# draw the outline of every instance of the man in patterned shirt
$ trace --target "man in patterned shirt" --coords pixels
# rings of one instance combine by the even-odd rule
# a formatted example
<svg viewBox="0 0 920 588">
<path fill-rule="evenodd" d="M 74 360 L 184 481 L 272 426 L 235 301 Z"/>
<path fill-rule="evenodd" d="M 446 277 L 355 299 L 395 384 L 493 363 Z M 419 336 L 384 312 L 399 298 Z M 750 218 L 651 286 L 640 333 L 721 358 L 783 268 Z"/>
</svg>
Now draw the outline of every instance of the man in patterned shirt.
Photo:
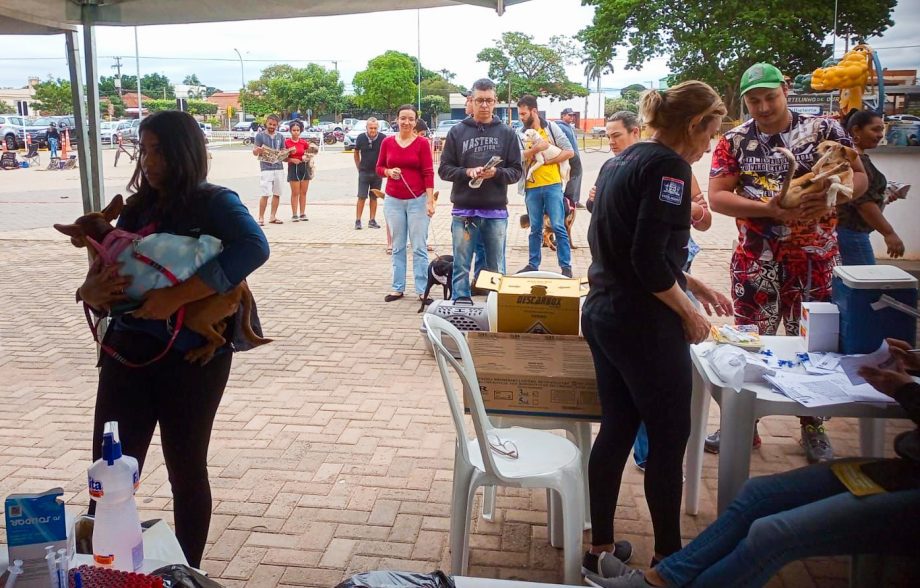
<svg viewBox="0 0 920 588">
<path fill-rule="evenodd" d="M 835 231 L 837 219 L 835 209 L 827 208 L 824 192 L 805 197 L 798 208 L 782 209 L 776 197 L 789 170 L 788 162 L 775 148 L 784 147 L 793 153 L 797 162 L 796 177 L 809 172 L 819 157 L 817 146 L 827 139 L 852 147 L 851 141 L 839 123 L 832 119 L 798 114 L 788 109 L 786 95 L 788 90 L 780 70 L 771 64 L 759 63 L 749 68 L 741 78 L 741 95 L 752 118 L 726 133 L 720 140 L 713 154 L 709 193 L 712 210 L 736 218 L 739 234 L 738 243 L 731 260 L 731 280 L 736 324 L 757 324 L 762 335 L 775 335 L 782 319 L 786 335 L 798 335 L 802 301 L 830 301 L 832 272 L 838 252 Z M 809 462 L 826 461 L 834 456 L 820 418 L 801 417 L 802 441 Z M 861 162 L 854 163 L 854 198 L 867 189 L 868 181 Z M 719 431 L 707 438 L 707 450 L 718 453 Z M 755 429 L 754 447 L 760 441 Z"/>
</svg>

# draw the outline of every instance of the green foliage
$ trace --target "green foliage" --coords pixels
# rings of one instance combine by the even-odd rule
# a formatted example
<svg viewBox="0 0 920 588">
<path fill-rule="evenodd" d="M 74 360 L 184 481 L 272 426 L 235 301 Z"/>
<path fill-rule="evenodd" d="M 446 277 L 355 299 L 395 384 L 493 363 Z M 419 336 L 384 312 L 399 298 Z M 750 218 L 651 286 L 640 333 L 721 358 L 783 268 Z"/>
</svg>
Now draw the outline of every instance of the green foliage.
<svg viewBox="0 0 920 588">
<path fill-rule="evenodd" d="M 218 105 L 207 102 L 203 100 L 197 100 L 191 99 L 187 101 L 187 113 L 194 115 L 212 115 L 218 113 Z M 172 102 L 175 109 L 175 101 Z"/>
<path fill-rule="evenodd" d="M 440 76 L 421 81 L 421 93 L 423 97 L 428 96 L 439 96 L 448 101 L 450 93 L 460 91 L 459 86 Z"/>
<path fill-rule="evenodd" d="M 370 60 L 366 69 L 355 74 L 353 82 L 357 104 L 364 108 L 385 111 L 388 116 L 400 105 L 406 103 L 414 103 L 417 98 L 416 73 L 415 61 L 402 53 L 394 51 L 389 51 Z"/>
<path fill-rule="evenodd" d="M 48 80 L 38 83 L 35 87 L 32 108 L 36 110 L 41 111 L 42 115 L 67 115 L 73 113 L 71 86 L 69 81 L 61 79 L 53 79 L 49 76 Z"/>
<path fill-rule="evenodd" d="M 738 87 L 742 72 L 756 61 L 772 62 L 791 76 L 813 70 L 829 55 L 828 47 L 823 45 L 824 39 L 833 31 L 834 2 L 791 3 L 780 0 L 700 0 L 676 3 L 669 0 L 584 0 L 584 4 L 596 7 L 593 23 L 578 34 L 586 46 L 615 52 L 618 47 L 628 47 L 626 69 L 640 69 L 645 62 L 658 56 L 667 56 L 673 83 L 689 79 L 703 80 L 720 91 L 731 115 L 737 114 L 739 106 Z M 897 0 L 839 0 L 841 11 L 837 26 L 853 37 L 877 35 L 891 26 L 890 13 Z"/>
<path fill-rule="evenodd" d="M 105 116 L 109 116 L 109 104 L 112 108 L 111 117 L 117 119 L 125 115 L 125 106 L 120 96 L 116 95 L 110 96 L 101 97 L 99 104 L 101 114 Z"/>
<path fill-rule="evenodd" d="M 329 70 L 319 65 L 310 63 L 307 67 L 298 68 L 285 64 L 275 64 L 264 69 L 259 79 L 249 82 L 241 97 L 242 103 L 246 111 L 257 116 L 263 116 L 273 113 L 279 114 L 295 112 L 305 113 L 309 108 L 317 115 L 327 114 L 339 109 L 343 102 L 344 87 L 336 70 Z"/>
<path fill-rule="evenodd" d="M 16 113 L 16 109 L 13 106 L 2 100 L 0 100 L 0 114 L 12 114 Z"/>
<path fill-rule="evenodd" d="M 607 118 L 619 111 L 628 111 L 638 113 L 638 108 L 637 103 L 621 97 L 614 99 L 605 99 L 604 114 L 605 118 Z"/>
<path fill-rule="evenodd" d="M 173 86 L 170 81 L 165 75 L 157 73 L 145 74 L 141 79 L 141 90 L 143 94 L 153 98 L 175 98 L 175 94 Z M 123 91 L 132 91 L 130 87 L 123 86 Z"/>
<path fill-rule="evenodd" d="M 532 36 L 517 32 L 505 32 L 499 40 L 495 40 L 495 46 L 484 49 L 477 54 L 477 61 L 489 64 L 489 77 L 499 85 L 497 92 L 499 96 L 507 96 L 509 82 L 514 96 L 518 97 L 524 94 L 532 94 L 538 96 L 548 96 L 555 99 L 569 99 L 575 96 L 585 96 L 589 93 L 584 87 L 569 80 L 566 75 L 565 66 L 575 62 L 578 51 L 572 39 L 555 36 L 550 38 L 549 43 L 543 45 L 535 43 Z"/>
<path fill-rule="evenodd" d="M 449 110 L 449 102 L 441 96 L 437 95 L 424 95 L 421 100 L 421 106 L 422 116 L 427 117 L 432 119 L 441 113 L 448 112 Z"/>
<path fill-rule="evenodd" d="M 176 110 L 177 107 L 175 99 L 150 99 L 142 102 L 143 107 L 152 113 L 167 110 Z"/>
<path fill-rule="evenodd" d="M 197 74 L 189 74 L 183 79 L 182 84 L 189 85 L 193 85 L 198 86 L 202 84 L 198 78 Z"/>
</svg>

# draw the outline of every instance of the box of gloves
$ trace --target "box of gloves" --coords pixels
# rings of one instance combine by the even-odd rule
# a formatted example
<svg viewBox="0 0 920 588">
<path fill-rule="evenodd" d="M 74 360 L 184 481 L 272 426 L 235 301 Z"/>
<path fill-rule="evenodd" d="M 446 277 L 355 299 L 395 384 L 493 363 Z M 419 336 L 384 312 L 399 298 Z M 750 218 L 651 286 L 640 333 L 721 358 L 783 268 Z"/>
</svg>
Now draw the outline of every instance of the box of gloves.
<svg viewBox="0 0 920 588">
<path fill-rule="evenodd" d="M 838 308 L 835 304 L 827 302 L 803 302 L 799 332 L 807 352 L 837 352 L 840 328 L 840 316 Z"/>
</svg>

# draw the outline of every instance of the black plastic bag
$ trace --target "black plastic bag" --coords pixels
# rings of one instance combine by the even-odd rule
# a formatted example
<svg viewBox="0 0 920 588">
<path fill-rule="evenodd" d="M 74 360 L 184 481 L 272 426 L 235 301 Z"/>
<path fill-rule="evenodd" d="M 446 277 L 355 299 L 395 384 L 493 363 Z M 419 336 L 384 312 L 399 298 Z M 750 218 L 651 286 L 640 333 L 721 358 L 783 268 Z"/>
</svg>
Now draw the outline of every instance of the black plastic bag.
<svg viewBox="0 0 920 588">
<path fill-rule="evenodd" d="M 336 588 L 455 588 L 455 584 L 452 579 L 441 571 L 436 571 L 429 574 L 407 572 L 385 571 L 372 571 L 355 575 L 339 584 Z"/>
<path fill-rule="evenodd" d="M 223 588 L 223 586 L 187 566 L 179 564 L 173 564 L 156 569 L 151 575 L 163 578 L 165 587 L 168 588 Z"/>
</svg>

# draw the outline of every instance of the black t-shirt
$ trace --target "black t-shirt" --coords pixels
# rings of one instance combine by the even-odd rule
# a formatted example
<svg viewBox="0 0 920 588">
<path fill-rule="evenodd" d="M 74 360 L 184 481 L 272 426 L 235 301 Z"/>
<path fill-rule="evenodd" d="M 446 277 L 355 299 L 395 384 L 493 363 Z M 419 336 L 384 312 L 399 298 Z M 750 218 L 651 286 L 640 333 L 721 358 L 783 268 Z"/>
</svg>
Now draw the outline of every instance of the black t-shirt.
<svg viewBox="0 0 920 588">
<path fill-rule="evenodd" d="M 588 233 L 588 239 L 593 260 L 588 273 L 592 295 L 612 295 L 615 300 L 624 296 L 632 298 L 666 290 L 676 282 L 685 289 L 686 280 L 681 269 L 686 262 L 688 241 L 690 233 L 691 166 L 671 149 L 655 142 L 642 142 L 634 145 L 604 164 L 598 178 L 596 196 Z"/>
<path fill-rule="evenodd" d="M 384 138 L 383 134 L 378 132 L 375 138 L 372 141 L 366 133 L 363 133 L 356 138 L 355 145 L 355 149 L 360 152 L 359 172 L 376 174 L 376 166 L 378 159 L 382 142 Z"/>
</svg>

